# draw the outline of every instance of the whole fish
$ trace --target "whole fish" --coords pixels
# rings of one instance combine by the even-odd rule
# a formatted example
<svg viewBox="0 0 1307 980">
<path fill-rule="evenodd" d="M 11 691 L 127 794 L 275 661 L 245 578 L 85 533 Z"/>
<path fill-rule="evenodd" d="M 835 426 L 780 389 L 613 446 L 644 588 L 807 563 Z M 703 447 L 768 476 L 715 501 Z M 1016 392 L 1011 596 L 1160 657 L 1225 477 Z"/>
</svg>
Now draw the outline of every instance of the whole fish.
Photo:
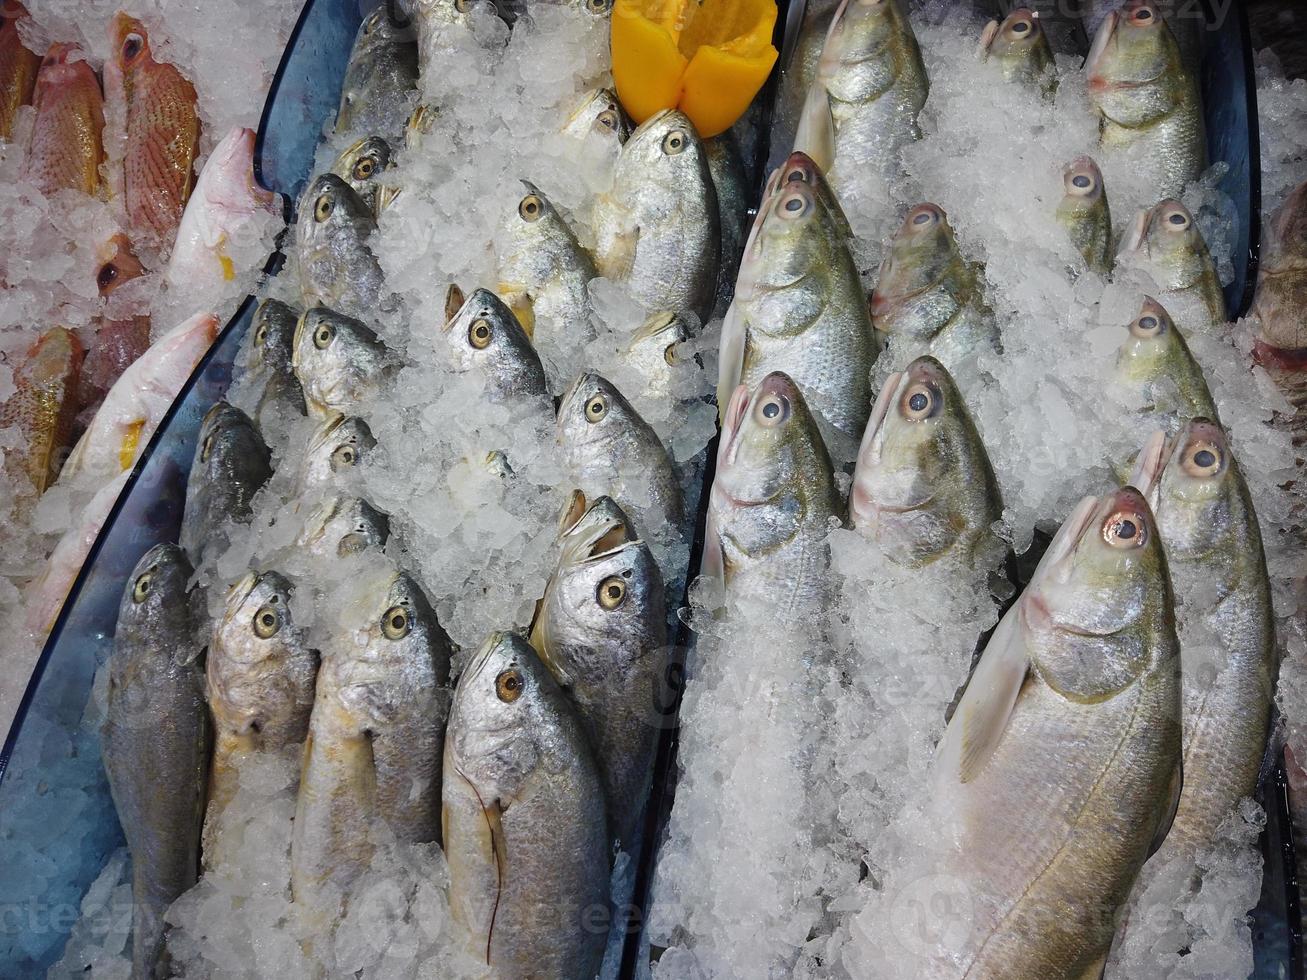
<svg viewBox="0 0 1307 980">
<path fill-rule="evenodd" d="M 299 204 L 296 226 L 296 239 L 303 300 L 306 305 L 321 304 L 354 315 L 371 315 L 378 308 L 389 309 L 391 297 L 383 296 L 384 275 L 367 241 L 376 230 L 376 223 L 372 210 L 345 181 L 331 172 L 317 176 L 309 186 Z"/>
<path fill-rule="evenodd" d="M 135 566 L 122 599 L 108 663 L 109 680 L 105 721 L 101 730 L 101 751 L 110 789 L 132 859 L 132 976 L 143 980 L 154 976 L 163 948 L 166 912 L 170 904 L 197 882 L 212 733 L 204 693 L 204 642 L 200 629 L 200 595 L 187 589 L 193 570 L 183 551 L 173 543 L 151 547 Z"/>
<path fill-rule="evenodd" d="M 871 319 L 877 331 L 904 337 L 909 350 L 925 349 L 952 370 L 969 357 L 985 347 L 999 347 L 996 323 L 983 298 L 983 265 L 968 262 L 960 252 L 944 210 L 928 202 L 909 210 L 883 261 L 871 302 Z"/>
<path fill-rule="evenodd" d="M 137 312 L 139 297 L 132 296 L 139 290 L 129 289 L 119 300 L 118 291 L 146 273 L 124 233 L 116 233 L 96 247 L 95 283 L 100 296 L 105 299 L 105 308 L 87 352 L 79 379 L 78 400 L 82 423 L 89 423 L 110 388 L 128 366 L 138 359 L 150 346 L 151 317 Z"/>
<path fill-rule="evenodd" d="M 354 133 L 366 126 L 374 126 L 385 135 L 391 135 L 407 113 L 407 101 L 416 88 L 419 74 L 416 30 L 409 19 L 394 20 L 391 4 L 384 4 L 364 18 L 358 30 L 345 72 L 335 127 L 337 133 Z M 403 114 L 396 117 L 397 110 L 403 110 Z"/>
<path fill-rule="evenodd" d="M 1172 597 L 1162 543 L 1148 504 L 1133 487 L 1082 500 L 1057 534 L 1020 599 L 998 624 L 939 744 L 930 778 L 930 838 L 939 848 L 931 869 L 967 893 L 971 914 L 949 943 L 925 956 L 914 975 L 935 978 L 991 977 L 1069 980 L 1100 976 L 1122 909 L 1145 859 L 1166 833 L 1181 778 L 1180 666 Z"/>
<path fill-rule="evenodd" d="M 666 401 L 677 397 L 673 387 L 676 366 L 684 362 L 688 356 L 681 348 L 692 336 L 684 318 L 675 313 L 653 313 L 632 334 L 622 353 L 623 360 L 640 374 L 646 383 L 645 391 Z"/>
<path fill-rule="evenodd" d="M 513 634 L 493 633 L 466 666 L 455 690 L 445 747 L 443 795 L 443 843 L 450 869 L 450 913 L 465 932 L 468 951 L 503 980 L 549 977 L 553 980 L 592 980 L 600 966 L 607 930 L 592 928 L 586 917 L 607 909 L 609 900 L 609 854 L 603 791 L 595 761 L 575 708 L 524 639 Z"/>
<path fill-rule="evenodd" d="M 27 177 L 47 196 L 64 189 L 79 190 L 88 195 L 95 195 L 99 186 L 99 169 L 103 154 L 102 134 L 104 126 L 103 96 L 95 73 L 82 50 L 74 44 L 59 43 L 51 46 L 41 64 L 33 99 L 35 118 L 26 158 Z"/>
<path fill-rule="evenodd" d="M 582 495 L 567 516 L 584 507 L 579 517 L 561 529 L 559 559 L 548 583 L 532 629 L 531 643 L 550 672 L 575 705 L 594 752 L 607 802 L 612 833 L 630 854 L 637 843 L 659 737 L 658 710 L 667 689 L 668 649 L 663 578 L 654 557 L 620 508 L 607 496 L 587 505 Z"/>
<path fill-rule="evenodd" d="M 262 188 L 257 182 L 254 172 L 255 131 L 238 127 L 232 129 L 214 149 L 205 163 L 183 213 L 165 275 L 169 289 L 187 294 L 233 280 L 246 270 L 235 263 L 241 260 L 238 250 L 259 233 L 258 222 L 261 216 L 281 214 L 280 195 Z"/>
<path fill-rule="evenodd" d="M 1214 422 L 1201 418 L 1189 420 L 1172 440 L 1157 432 L 1141 452 L 1134 479 L 1153 504 L 1179 608 L 1184 705 L 1184 788 L 1162 855 L 1186 854 L 1192 857 L 1216 843 L 1218 827 L 1243 798 L 1254 795 L 1267 739 L 1278 668 L 1271 590 L 1257 515 L 1248 489 L 1224 431 Z"/>
<path fill-rule="evenodd" d="M 83 360 L 83 348 L 76 335 L 64 327 L 52 327 L 38 338 L 15 369 L 13 379 L 16 390 L 0 406 L 0 429 L 18 428 L 19 446 L 5 451 L 6 468 L 11 479 L 20 476 L 30 484 L 33 497 L 39 495 L 55 481 L 71 444 L 78 407 L 77 396 L 79 375 Z M 17 493 L 24 495 L 22 483 L 13 486 Z"/>
<path fill-rule="evenodd" d="M 1117 352 L 1116 377 L 1141 395 L 1144 412 L 1172 436 L 1186 420 L 1201 417 L 1215 420 L 1219 417 L 1202 370 L 1191 353 L 1185 340 L 1165 309 L 1152 297 L 1145 297 L 1138 315 L 1128 326 L 1128 335 Z"/>
<path fill-rule="evenodd" d="M 252 420 L 242 411 L 224 401 L 219 401 L 207 412 L 200 429 L 198 443 L 187 482 L 185 506 L 180 535 L 180 544 L 197 565 L 225 549 L 229 542 L 227 523 L 247 524 L 252 516 L 252 499 L 272 475 L 269 449 Z"/>
<path fill-rule="evenodd" d="M 110 479 L 96 491 L 58 541 L 38 576 L 31 582 L 27 590 L 26 606 L 27 610 L 26 625 L 34 634 L 45 635 L 50 631 L 62 607 L 131 472 L 125 471 Z"/>
<path fill-rule="evenodd" d="M 850 499 L 850 521 L 856 530 L 879 543 L 886 557 L 898 564 L 914 567 L 946 559 L 971 568 L 977 548 L 1003 514 L 1003 506 L 990 460 L 956 384 L 943 365 L 928 355 L 915 360 L 901 373 L 890 376 L 879 394 L 859 450 Z"/>
<path fill-rule="evenodd" d="M 805 100 L 793 149 L 805 151 L 822 169 L 839 194 L 857 194 L 869 175 L 892 182 L 902 174 L 901 147 L 921 137 L 917 117 L 928 97 L 929 83 L 915 34 L 899 0 L 844 0 L 835 11 L 821 54 L 816 74 Z"/>
<path fill-rule="evenodd" d="M 981 60 L 995 62 L 1005 79 L 1040 91 L 1050 96 L 1057 88 L 1057 78 L 1053 52 L 1038 15 L 1028 7 L 1019 7 L 1011 12 L 1002 21 L 992 20 L 983 29 L 980 44 Z"/>
<path fill-rule="evenodd" d="M 165 334 L 128 367 L 115 382 L 67 461 L 61 477 L 74 480 L 84 474 L 110 476 L 131 468 L 180 390 L 218 334 L 220 324 L 216 316 L 208 313 L 198 313 Z"/>
<path fill-rule="evenodd" d="M 723 422 L 716 472 L 709 496 L 705 570 L 722 576 L 728 592 L 765 602 L 776 622 L 789 626 L 801 624 L 823 610 L 831 592 L 827 537 L 842 508 L 829 457 L 813 416 L 795 382 L 783 373 L 773 372 L 751 391 L 743 384 L 733 393 Z"/>
<path fill-rule="evenodd" d="M 839 223 L 821 203 L 816 185 L 798 179 L 778 181 L 751 231 L 735 288 L 735 297 L 723 327 L 718 395 L 723 407 L 739 382 L 752 387 L 772 371 L 785 370 L 802 389 L 836 455 L 850 458 L 871 409 L 870 374 L 880 346 L 869 315 L 865 292 Z"/>
<path fill-rule="evenodd" d="M 1119 10 L 1109 13 L 1096 35 L 1086 63 L 1089 95 L 1101 117 L 1100 142 L 1106 152 L 1128 153 L 1131 168 L 1146 175 L 1153 189 L 1152 198 L 1176 197 L 1207 168 L 1206 137 L 1197 76 L 1184 65 L 1176 40 L 1153 0 L 1130 0 Z"/>
<path fill-rule="evenodd" d="M 382 549 L 389 535 L 389 523 L 386 515 L 378 511 L 365 500 L 354 496 L 332 495 L 320 502 L 308 516 L 303 529 L 296 541 L 296 546 L 314 558 L 331 559 L 359 553 L 371 548 Z"/>
<path fill-rule="evenodd" d="M 689 119 L 682 112 L 668 109 L 654 114 L 634 131 L 624 145 L 616 165 L 612 189 L 596 198 L 592 219 L 596 243 L 595 262 L 600 275 L 624 283 L 636 300 L 650 311 L 694 312 L 704 323 L 710 316 L 715 300 L 721 253 L 721 234 L 716 196 L 706 151 Z"/>
<path fill-rule="evenodd" d="M 1307 181 L 1292 191 L 1265 224 L 1253 306 L 1258 328 L 1253 355 L 1276 382 L 1296 410 L 1288 423 L 1295 433 L 1295 445 L 1301 445 L 1307 416 L 1301 409 L 1307 402 L 1307 234 Z"/>
<path fill-rule="evenodd" d="M 450 367 L 457 372 L 476 372 L 484 381 L 487 393 L 492 399 L 519 398 L 543 398 L 548 394 L 544 369 L 531 341 L 511 309 L 489 290 L 477 289 L 457 308 L 457 312 L 443 326 L 442 333 L 447 343 Z M 460 294 L 452 291 L 447 304 L 453 306 Z"/>
<path fill-rule="evenodd" d="M 214 625 L 206 666 L 208 699 L 215 733 L 208 825 L 217 825 L 236 791 L 242 754 L 257 751 L 276 751 L 303 741 L 307 733 L 319 660 L 317 652 L 307 647 L 304 630 L 295 623 L 291 606 L 293 588 L 290 582 L 276 571 L 250 572 L 229 588 L 222 615 Z"/>
<path fill-rule="evenodd" d="M 254 417 L 261 431 L 266 433 L 272 424 L 306 414 L 303 390 L 292 365 L 294 334 L 301 312 L 275 299 L 265 299 L 255 312 L 252 325 L 249 367 L 260 379 L 261 389 Z"/>
<path fill-rule="evenodd" d="M 1187 333 L 1219 331 L 1226 322 L 1225 304 L 1217 271 L 1202 234 L 1188 209 L 1178 201 L 1167 199 L 1140 213 L 1124 245 L 1120 261 L 1147 273 L 1162 290 L 1159 299 L 1171 313 L 1174 320 Z"/>
<path fill-rule="evenodd" d="M 19 108 L 31 103 L 41 59 L 40 55 L 24 46 L 17 27 L 25 19 L 30 19 L 30 15 L 24 5 L 16 0 L 1 0 L 0 5 L 0 139 L 12 139 L 14 135 L 14 122 Z"/>
<path fill-rule="evenodd" d="M 337 644 L 325 652 L 317 683 L 297 803 L 291 854 L 293 900 L 313 906 L 328 884 L 347 893 L 350 883 L 369 864 L 373 824 L 382 823 L 402 842 L 427 842 L 440 838 L 442 762 L 449 697 L 450 643 L 420 587 L 406 573 L 390 574 L 379 580 L 368 578 L 343 616 Z"/>
<path fill-rule="evenodd" d="M 305 311 L 299 318 L 292 340 L 292 366 L 303 390 L 309 415 L 322 420 L 334 412 L 347 413 L 354 409 L 368 396 L 390 381 L 401 365 L 398 356 L 383 344 L 374 332 L 361 321 L 321 306 L 315 306 Z"/>
<path fill-rule="evenodd" d="M 676 471 L 658 435 L 613 385 L 595 372 L 581 372 L 560 401 L 557 423 L 557 439 L 562 452 L 562 463 L 572 486 L 594 499 L 608 494 L 626 511 L 641 515 L 648 533 L 662 536 L 681 527 L 683 516 L 683 501 Z"/>
<path fill-rule="evenodd" d="M 747 187 L 743 160 L 738 142 L 733 131 L 729 130 L 704 142 L 704 147 L 717 200 L 720 235 L 720 264 L 713 317 L 724 316 L 730 303 L 741 257 L 752 188 Z"/>
<path fill-rule="evenodd" d="M 632 132 L 631 125 L 615 93 L 611 89 L 602 87 L 584 92 L 562 128 L 562 133 L 579 141 L 585 141 L 593 134 L 611 149 L 611 153 L 615 156 Z"/>
<path fill-rule="evenodd" d="M 1089 156 L 1082 156 L 1068 164 L 1063 173 L 1064 195 L 1057 208 L 1056 217 L 1090 270 L 1104 277 L 1110 275 L 1113 265 L 1113 240 L 1110 210 L 1102 175 L 1096 163 Z"/>
<path fill-rule="evenodd" d="M 377 216 L 398 196 L 398 187 L 382 183 L 385 174 L 394 164 L 391 147 L 383 137 L 373 135 L 362 138 L 343 150 L 331 167 L 331 172 L 342 178 Z"/>
<path fill-rule="evenodd" d="M 527 335 L 536 344 L 559 348 L 585 345 L 592 337 L 588 283 L 597 276 L 594 263 L 562 216 L 534 184 L 522 180 L 527 192 L 501 226 L 502 243 L 498 257 L 498 292 L 512 310 Z"/>
<path fill-rule="evenodd" d="M 357 417 L 333 415 L 320 424 L 311 436 L 302 458 L 298 483 L 299 493 L 303 495 L 316 488 L 327 487 L 367 459 L 376 445 L 376 440 L 366 422 Z"/>
<path fill-rule="evenodd" d="M 106 136 L 106 150 L 111 164 L 122 159 L 122 186 L 129 229 L 134 238 L 142 235 L 164 245 L 170 242 L 178 226 L 194 180 L 193 166 L 200 130 L 195 87 L 173 65 L 155 61 L 144 24 L 120 11 L 111 22 L 109 38 L 112 55 L 104 64 L 104 79 L 108 108 L 106 118 L 126 127 Z M 118 177 L 112 178 L 115 191 Z"/>
</svg>

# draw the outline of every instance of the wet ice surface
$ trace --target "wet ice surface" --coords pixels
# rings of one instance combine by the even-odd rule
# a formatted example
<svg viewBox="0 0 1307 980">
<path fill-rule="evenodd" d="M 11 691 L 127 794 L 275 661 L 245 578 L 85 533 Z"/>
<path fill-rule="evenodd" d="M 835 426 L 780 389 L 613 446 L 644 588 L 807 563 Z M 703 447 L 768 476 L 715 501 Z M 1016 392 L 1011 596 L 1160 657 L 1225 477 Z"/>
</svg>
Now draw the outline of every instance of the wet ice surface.
<svg viewBox="0 0 1307 980">
<path fill-rule="evenodd" d="M 874 546 L 843 529 L 831 536 L 835 601 L 824 627 L 800 638 L 778 635 L 763 611 L 737 610 L 727 624 L 712 619 L 713 600 L 701 594 L 693 615 L 699 634 L 682 713 L 678 782 L 667 842 L 660 852 L 649 934 L 656 978 L 775 976 L 915 976 L 915 957 L 943 934 L 949 897 L 916 870 L 933 834 L 920 796 L 945 709 L 967 675 L 974 639 L 997 620 L 997 605 L 983 568 L 969 576 L 892 573 Z M 1052 532 L 1082 495 L 1103 492 L 1160 420 L 1143 414 L 1143 395 L 1115 380 L 1115 357 L 1144 296 L 1158 288 L 1137 270 L 1123 269 L 1110 284 L 1089 271 L 1054 218 L 1065 164 L 1085 152 L 1100 162 L 1118 236 L 1151 201 L 1126 160 L 1105 161 L 1095 150 L 1097 126 L 1076 60 L 1061 60 L 1055 102 L 1006 84 L 974 55 L 982 21 L 943 3 L 929 3 L 913 17 L 933 89 L 921 120 L 925 138 L 905 151 L 908 178 L 890 206 L 846 202 L 869 289 L 887 237 L 909 205 L 928 199 L 944 207 L 965 257 L 985 263 L 986 297 L 998 317 L 1004 350 L 955 373 L 996 470 L 1006 509 L 997 531 L 1021 553 L 1037 531 Z M 1129 924 L 1108 971 L 1108 977 L 1245 977 L 1253 965 L 1247 913 L 1257 902 L 1262 872 L 1256 836 L 1266 817 L 1250 799 L 1228 820 L 1215 847 L 1197 857 L 1200 891 L 1185 887 L 1193 866 L 1149 864 L 1128 907 Z M 1280 488 L 1294 473 L 1288 435 L 1266 424 L 1287 403 L 1251 359 L 1252 326 L 1240 321 L 1220 336 L 1188 336 L 1251 490 L 1262 527 L 1282 642 L 1300 663 L 1307 649 L 1288 623 L 1298 617 L 1299 546 L 1282 530 L 1295 523 L 1296 498 Z M 1284 191 L 1304 179 L 1307 91 L 1262 70 L 1264 186 Z M 1223 284 L 1231 279 L 1232 203 L 1215 188 L 1215 168 L 1183 195 L 1211 247 Z M 910 359 L 892 342 L 874 370 L 876 386 Z M 1288 664 L 1280 684 L 1300 703 L 1307 685 Z"/>
</svg>

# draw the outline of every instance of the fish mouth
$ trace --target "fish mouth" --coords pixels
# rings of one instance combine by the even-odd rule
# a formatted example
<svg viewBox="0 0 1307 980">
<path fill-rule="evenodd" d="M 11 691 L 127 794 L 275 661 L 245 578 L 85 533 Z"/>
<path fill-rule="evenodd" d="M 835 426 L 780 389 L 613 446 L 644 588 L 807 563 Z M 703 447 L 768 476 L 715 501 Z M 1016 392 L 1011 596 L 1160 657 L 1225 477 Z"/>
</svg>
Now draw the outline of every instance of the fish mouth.
<svg viewBox="0 0 1307 980">
<path fill-rule="evenodd" d="M 304 334 L 306 322 L 309 314 L 316 307 L 310 307 L 302 312 L 298 318 L 293 332 L 291 346 L 291 362 L 293 368 L 301 366 L 300 350 L 301 346 L 301 340 Z"/>
<path fill-rule="evenodd" d="M 641 542 L 633 536 L 627 523 L 612 512 L 600 515 L 598 501 L 564 534 L 562 560 L 568 564 L 585 565 L 605 559 L 630 548 L 639 546 Z"/>
<path fill-rule="evenodd" d="M 1120 16 L 1118 10 L 1111 10 L 1102 21 L 1086 58 L 1085 65 L 1089 70 L 1088 84 L 1093 89 L 1096 81 L 1106 81 L 1098 70 L 1099 64 L 1107 48 L 1115 39 L 1120 20 Z"/>
<path fill-rule="evenodd" d="M 1152 208 L 1140 211 L 1123 242 L 1120 254 L 1149 254 L 1146 244 L 1147 236 L 1152 220 Z"/>
<path fill-rule="evenodd" d="M 309 453 L 319 450 L 328 439 L 340 428 L 346 417 L 341 413 L 333 416 L 315 432 L 311 438 L 307 448 Z"/>
<path fill-rule="evenodd" d="M 1157 430 L 1149 436 L 1141 450 L 1129 479 L 1129 485 L 1134 487 L 1150 505 L 1155 507 L 1160 485 L 1161 476 L 1179 444 L 1179 438 L 1169 440 L 1163 430 Z"/>
<path fill-rule="evenodd" d="M 257 571 L 252 570 L 247 572 L 235 583 L 230 587 L 227 593 L 225 606 L 228 619 L 232 618 L 247 600 L 259 583 L 261 576 Z"/>
<path fill-rule="evenodd" d="M 874 463 L 879 461 L 883 442 L 883 427 L 891 404 L 906 376 L 906 372 L 895 372 L 889 376 L 878 395 L 858 450 L 858 459 L 861 463 L 868 451 L 867 462 Z"/>
</svg>

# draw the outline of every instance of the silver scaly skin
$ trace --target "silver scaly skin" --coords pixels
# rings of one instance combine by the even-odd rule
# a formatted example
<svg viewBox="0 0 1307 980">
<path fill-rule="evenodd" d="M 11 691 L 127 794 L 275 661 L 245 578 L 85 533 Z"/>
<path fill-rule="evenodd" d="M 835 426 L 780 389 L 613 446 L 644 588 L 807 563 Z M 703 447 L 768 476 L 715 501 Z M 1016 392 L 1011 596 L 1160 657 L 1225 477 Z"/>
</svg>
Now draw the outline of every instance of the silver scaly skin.
<svg viewBox="0 0 1307 980">
<path fill-rule="evenodd" d="M 391 19 L 389 6 L 383 6 L 365 17 L 359 28 L 345 73 L 335 127 L 337 133 L 352 133 L 362 126 L 379 122 L 395 122 L 387 111 L 402 107 L 418 83 L 418 49 L 415 30 L 408 19 L 400 22 Z"/>
<path fill-rule="evenodd" d="M 187 588 L 193 569 L 179 546 L 161 543 L 146 553 L 135 566 L 121 602 L 110 658 L 106 715 L 101 732 L 101 750 L 111 792 L 132 859 L 132 976 L 138 980 L 154 977 L 163 947 L 165 913 L 173 901 L 197 882 L 212 732 L 204 699 L 203 638 L 196 633 L 201 604 Z"/>
<path fill-rule="evenodd" d="M 560 535 L 560 555 L 533 624 L 531 642 L 544 664 L 575 704 L 594 751 L 609 808 L 612 833 L 632 854 L 648 793 L 660 728 L 659 701 L 665 695 L 668 651 L 663 577 L 651 551 L 638 537 L 628 518 L 608 496 L 587 504 L 584 496 L 577 493 L 568 509 Z"/>
<path fill-rule="evenodd" d="M 1132 150 L 1132 167 L 1145 167 L 1153 192 L 1150 198 L 1176 197 L 1207 168 L 1205 129 L 1197 76 L 1185 67 L 1176 39 L 1152 0 L 1129 0 L 1121 10 L 1110 13 L 1099 28 L 1086 63 L 1089 94 L 1101 117 L 1100 142 L 1106 152 Z"/>
<path fill-rule="evenodd" d="M 468 952 L 503 980 L 549 977 L 553 980 L 592 980 L 600 966 L 608 931 L 594 922 L 607 922 L 609 895 L 609 841 L 601 779 L 577 711 L 524 638 L 493 632 L 473 657 L 458 680 L 445 745 L 443 800 L 443 843 L 449 865 L 451 914 L 464 932 Z"/>
<path fill-rule="evenodd" d="M 1162 290 L 1159 300 L 1166 306 L 1175 322 L 1187 333 L 1220 331 L 1226 322 L 1225 303 L 1215 265 L 1201 232 L 1187 208 L 1179 201 L 1167 199 L 1140 213 L 1123 246 L 1118 262 L 1145 271 Z"/>
<path fill-rule="evenodd" d="M 382 822 L 401 842 L 420 843 L 439 839 L 444 725 L 449 712 L 450 643 L 419 585 L 404 572 L 365 577 L 342 611 L 339 632 L 324 653 L 305 747 L 291 851 L 291 887 L 294 900 L 316 913 L 329 909 L 321 901 L 336 889 L 348 896 L 350 885 L 368 865 L 374 844 L 373 825 Z"/>
<path fill-rule="evenodd" d="M 303 390 L 309 414 L 316 419 L 326 419 L 337 413 L 348 413 L 357 408 L 363 399 L 391 380 L 400 367 L 400 360 L 363 321 L 324 307 L 314 307 L 305 311 L 297 324 L 293 340 L 292 364 Z"/>
<path fill-rule="evenodd" d="M 262 388 L 253 418 L 263 432 L 270 422 L 302 415 L 306 412 L 302 389 L 291 365 L 293 334 L 301 312 L 275 299 L 265 299 L 257 309 L 252 323 L 249 368 L 261 378 Z"/>
<path fill-rule="evenodd" d="M 1057 78 L 1053 52 L 1038 16 L 1029 7 L 1019 7 L 1011 12 L 1002 22 L 995 20 L 989 22 L 983 30 L 980 42 L 980 53 L 982 60 L 995 62 L 1006 81 L 1027 86 L 1049 97 L 1057 90 Z"/>
<path fill-rule="evenodd" d="M 383 295 L 384 275 L 368 243 L 377 226 L 372 209 L 347 183 L 334 173 L 324 173 L 309 184 L 299 203 L 296 221 L 296 246 L 302 298 L 306 306 L 323 305 L 353 315 L 368 316 L 393 305 L 393 296 Z"/>
<path fill-rule="evenodd" d="M 1190 420 L 1171 440 L 1157 432 L 1140 454 L 1134 479 L 1151 500 L 1166 551 L 1175 594 L 1181 602 L 1181 654 L 1184 691 L 1184 784 L 1174 822 L 1158 860 L 1181 854 L 1192 857 L 1215 842 L 1219 825 L 1256 786 L 1266 744 L 1279 665 L 1270 585 L 1258 520 L 1250 494 L 1224 432 L 1217 423 L 1201 418 Z"/>
<path fill-rule="evenodd" d="M 252 420 L 245 413 L 224 401 L 218 401 L 206 414 L 201 426 L 198 443 L 187 482 L 185 507 L 180 532 L 180 544 L 198 565 L 203 562 L 207 551 L 222 551 L 228 542 L 225 526 L 228 522 L 247 523 L 252 515 L 252 499 L 272 475 L 270 451 Z"/>
<path fill-rule="evenodd" d="M 457 309 L 441 330 L 448 355 L 447 363 L 455 373 L 472 372 L 482 377 L 489 397 L 494 400 L 530 397 L 543 398 L 547 395 L 546 378 L 541 362 L 528 336 L 509 307 L 497 296 L 485 289 L 476 289 Z M 452 289 L 447 304 L 453 306 L 461 294 Z"/>
<path fill-rule="evenodd" d="M 879 543 L 888 559 L 904 566 L 919 566 L 942 560 L 973 568 L 977 548 L 1002 516 L 1003 505 L 989 458 L 955 382 L 939 362 L 926 355 L 887 379 L 877 400 L 858 454 L 850 497 L 850 520 L 855 530 Z"/>
<path fill-rule="evenodd" d="M 1056 219 L 1063 228 L 1090 270 L 1104 277 L 1110 275 L 1114 264 L 1113 239 L 1110 210 L 1102 175 L 1096 163 L 1089 156 L 1081 156 L 1067 166 L 1063 173 L 1064 195 L 1056 210 Z"/>
<path fill-rule="evenodd" d="M 933 870 L 966 895 L 971 914 L 952 942 L 926 955 L 915 975 L 926 980 L 1001 977 L 1011 980 L 1083 980 L 1100 975 L 1121 911 L 1149 851 L 1165 835 L 1181 779 L 1181 682 L 1173 603 L 1163 546 L 1147 502 L 1133 487 L 1126 487 L 1078 504 L 1057 534 L 1020 599 L 997 625 L 940 743 L 930 777 Z"/>
<path fill-rule="evenodd" d="M 1307 320 L 1307 182 L 1293 190 L 1265 224 L 1253 308 L 1258 328 L 1254 351 L 1256 359 L 1276 382 L 1295 410 L 1291 419 L 1285 420 L 1294 433 L 1295 446 L 1303 443 L 1307 429 Z"/>
<path fill-rule="evenodd" d="M 376 135 L 361 138 L 341 152 L 329 170 L 346 182 L 377 217 L 398 195 L 398 188 L 382 182 L 383 175 L 393 166 L 392 151 L 386 140 Z"/>
<path fill-rule="evenodd" d="M 677 109 L 657 112 L 634 131 L 624 145 L 616 165 L 612 189 L 596 198 L 592 220 L 597 271 L 603 276 L 624 283 L 638 302 L 650 311 L 693 312 L 703 323 L 709 319 L 715 302 L 721 246 L 718 205 L 706 151 L 690 120 Z"/>
</svg>

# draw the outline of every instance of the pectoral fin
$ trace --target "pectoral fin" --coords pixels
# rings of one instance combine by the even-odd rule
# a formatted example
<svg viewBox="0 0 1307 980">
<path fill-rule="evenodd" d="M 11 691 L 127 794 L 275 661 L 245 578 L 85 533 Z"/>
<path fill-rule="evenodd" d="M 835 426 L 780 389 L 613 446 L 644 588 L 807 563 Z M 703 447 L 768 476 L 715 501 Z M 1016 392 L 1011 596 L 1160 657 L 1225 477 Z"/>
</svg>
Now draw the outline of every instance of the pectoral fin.
<svg viewBox="0 0 1307 980">
<path fill-rule="evenodd" d="M 835 159 L 835 139 L 834 122 L 830 107 L 829 95 L 824 83 L 819 78 L 814 80 L 809 88 L 797 127 L 793 149 L 805 152 L 824 173 L 828 173 Z"/>
<path fill-rule="evenodd" d="M 1029 661 L 1018 627 L 1020 608 L 1019 602 L 1003 617 L 986 648 L 949 724 L 941 749 L 945 757 L 940 771 L 946 776 L 953 774 L 962 783 L 969 782 L 978 776 L 999 745 L 1029 670 Z"/>
<path fill-rule="evenodd" d="M 1169 797 L 1168 809 L 1165 816 L 1159 825 L 1150 846 L 1148 853 L 1150 857 L 1160 849 L 1171 829 L 1179 806 L 1183 785 L 1183 763 L 1178 759 L 1168 787 Z"/>
<path fill-rule="evenodd" d="M 492 801 L 483 807 L 483 814 L 486 821 L 496 868 L 497 884 L 497 894 L 486 933 L 486 964 L 491 964 L 491 951 L 500 895 L 502 896 L 508 870 L 508 859 L 505 835 L 502 824 L 502 809 L 498 801 Z"/>
<path fill-rule="evenodd" d="M 611 246 L 605 252 L 600 263 L 600 271 L 604 277 L 620 281 L 630 278 L 634 269 L 641 229 L 637 226 L 614 236 Z"/>
<path fill-rule="evenodd" d="M 732 302 L 724 318 L 719 346 L 719 377 L 717 391 L 719 421 L 724 427 L 729 403 L 739 385 L 743 370 L 746 336 L 746 327 L 743 316 L 736 303 Z"/>
</svg>

